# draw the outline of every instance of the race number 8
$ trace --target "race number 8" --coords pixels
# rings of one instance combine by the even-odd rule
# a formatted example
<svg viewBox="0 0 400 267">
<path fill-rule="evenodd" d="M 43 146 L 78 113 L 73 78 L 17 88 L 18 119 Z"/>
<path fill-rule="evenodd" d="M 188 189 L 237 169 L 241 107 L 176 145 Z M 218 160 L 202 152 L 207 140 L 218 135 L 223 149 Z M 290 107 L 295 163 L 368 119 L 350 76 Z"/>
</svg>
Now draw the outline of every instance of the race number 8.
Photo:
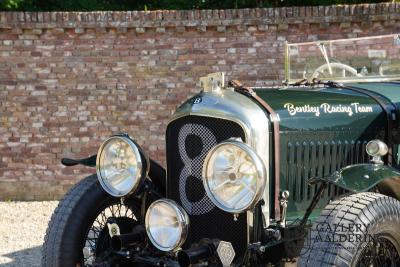
<svg viewBox="0 0 400 267">
<path fill-rule="evenodd" d="M 199 201 L 192 202 L 188 199 L 186 191 L 186 185 L 189 177 L 194 177 L 191 179 L 199 179 L 202 183 L 202 166 L 207 153 L 211 148 L 217 144 L 215 136 L 209 129 L 202 125 L 196 124 L 186 124 L 180 129 L 178 139 L 179 151 L 180 157 L 184 165 L 179 177 L 179 191 L 181 202 L 186 211 L 191 215 L 201 215 L 210 212 L 215 206 L 205 192 L 204 195 Z M 198 136 L 202 142 L 202 148 L 201 153 L 192 158 L 187 154 L 186 147 L 186 138 L 190 135 Z"/>
</svg>

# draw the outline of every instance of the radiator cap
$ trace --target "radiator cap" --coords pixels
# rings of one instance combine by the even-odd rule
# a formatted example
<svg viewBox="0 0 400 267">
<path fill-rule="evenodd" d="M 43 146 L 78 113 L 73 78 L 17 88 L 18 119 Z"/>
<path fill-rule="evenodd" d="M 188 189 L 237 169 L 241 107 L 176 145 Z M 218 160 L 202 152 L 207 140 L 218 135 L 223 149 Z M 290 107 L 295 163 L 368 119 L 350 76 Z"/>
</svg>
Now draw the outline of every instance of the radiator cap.
<svg viewBox="0 0 400 267">
<path fill-rule="evenodd" d="M 221 72 L 215 72 L 217 73 L 212 73 L 200 78 L 200 84 L 204 91 L 204 92 L 208 92 L 219 91 L 226 85 L 224 85 L 225 77 L 225 73 Z"/>
</svg>

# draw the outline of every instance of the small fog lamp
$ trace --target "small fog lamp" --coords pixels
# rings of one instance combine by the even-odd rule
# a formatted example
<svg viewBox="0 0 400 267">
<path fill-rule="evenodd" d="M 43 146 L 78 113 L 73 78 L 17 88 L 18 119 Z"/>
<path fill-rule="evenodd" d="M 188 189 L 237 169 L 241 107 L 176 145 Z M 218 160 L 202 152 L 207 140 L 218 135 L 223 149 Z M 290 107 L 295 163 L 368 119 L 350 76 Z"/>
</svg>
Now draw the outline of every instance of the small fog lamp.
<svg viewBox="0 0 400 267">
<path fill-rule="evenodd" d="M 372 140 L 368 142 L 366 146 L 366 150 L 367 154 L 373 157 L 372 160 L 372 162 L 379 164 L 383 163 L 381 157 L 385 156 L 388 152 L 388 148 L 386 144 L 382 141 L 377 139 L 376 140 Z"/>
<path fill-rule="evenodd" d="M 172 251 L 182 246 L 186 239 L 188 233 L 189 223 L 189 218 L 185 210 L 172 200 L 166 199 L 159 199 L 150 205 L 147 211 L 145 219 L 145 224 L 148 237 L 155 247 L 162 251 Z"/>
</svg>

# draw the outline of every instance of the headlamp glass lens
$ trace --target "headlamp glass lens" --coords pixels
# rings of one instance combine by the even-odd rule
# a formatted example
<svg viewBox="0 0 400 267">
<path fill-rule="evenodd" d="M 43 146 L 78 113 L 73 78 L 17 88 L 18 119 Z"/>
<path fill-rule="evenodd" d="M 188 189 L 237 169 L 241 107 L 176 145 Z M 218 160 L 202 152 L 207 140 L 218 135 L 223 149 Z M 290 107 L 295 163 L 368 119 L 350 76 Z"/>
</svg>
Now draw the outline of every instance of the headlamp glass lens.
<svg viewBox="0 0 400 267">
<path fill-rule="evenodd" d="M 379 149 L 379 145 L 375 142 L 371 142 L 367 147 L 367 153 L 370 155 L 374 155 L 378 153 Z"/>
<path fill-rule="evenodd" d="M 137 186 L 142 175 L 142 164 L 139 152 L 135 144 L 128 139 L 123 137 L 112 137 L 103 144 L 98 156 L 98 175 L 101 183 L 106 191 L 112 195 L 117 196 L 123 196 L 131 192 Z"/>
<path fill-rule="evenodd" d="M 265 176 L 264 166 L 260 159 L 253 153 L 249 153 L 249 150 L 235 144 L 227 143 L 219 146 L 210 152 L 205 168 L 205 179 L 204 181 L 207 192 L 215 204 L 223 210 L 233 212 L 240 212 L 245 210 L 254 204 L 258 197 L 261 189 L 265 183 Z"/>
<path fill-rule="evenodd" d="M 145 222 L 148 235 L 153 244 L 162 251 L 170 251 L 181 246 L 186 239 L 188 227 L 188 217 L 185 211 L 173 201 L 164 199 L 163 200 L 159 200 L 153 203 L 149 208 L 146 215 L 146 222 Z"/>
</svg>

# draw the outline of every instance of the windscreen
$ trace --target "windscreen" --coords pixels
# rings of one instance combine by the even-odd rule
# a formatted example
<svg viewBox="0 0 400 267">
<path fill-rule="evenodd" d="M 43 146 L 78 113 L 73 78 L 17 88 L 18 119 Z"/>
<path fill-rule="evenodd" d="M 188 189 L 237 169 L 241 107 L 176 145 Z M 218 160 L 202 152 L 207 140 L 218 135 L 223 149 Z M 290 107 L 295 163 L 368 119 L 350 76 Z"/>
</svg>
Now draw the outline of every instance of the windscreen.
<svg viewBox="0 0 400 267">
<path fill-rule="evenodd" d="M 353 82 L 379 82 L 393 80 L 400 80 L 400 35 L 396 34 L 389 35 L 346 39 L 288 44 L 286 45 L 285 68 L 286 83 L 291 84 L 306 80 L 309 82 L 318 81 Z"/>
</svg>

